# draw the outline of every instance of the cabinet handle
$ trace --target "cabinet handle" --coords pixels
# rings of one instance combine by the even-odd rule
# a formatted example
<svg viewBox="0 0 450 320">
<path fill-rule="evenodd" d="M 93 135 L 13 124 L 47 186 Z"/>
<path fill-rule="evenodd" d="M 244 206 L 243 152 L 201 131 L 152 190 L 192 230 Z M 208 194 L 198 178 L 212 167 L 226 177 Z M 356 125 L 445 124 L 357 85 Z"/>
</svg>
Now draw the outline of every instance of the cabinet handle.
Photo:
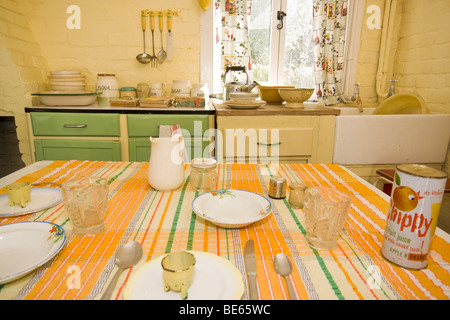
<svg viewBox="0 0 450 320">
<path fill-rule="evenodd" d="M 86 128 L 87 126 L 87 124 L 72 125 L 68 124 L 64 124 L 64 128 Z"/>
<path fill-rule="evenodd" d="M 282 143 L 280 142 L 267 143 L 261 142 L 257 142 L 258 145 L 269 146 L 274 146 L 279 145 Z"/>
</svg>

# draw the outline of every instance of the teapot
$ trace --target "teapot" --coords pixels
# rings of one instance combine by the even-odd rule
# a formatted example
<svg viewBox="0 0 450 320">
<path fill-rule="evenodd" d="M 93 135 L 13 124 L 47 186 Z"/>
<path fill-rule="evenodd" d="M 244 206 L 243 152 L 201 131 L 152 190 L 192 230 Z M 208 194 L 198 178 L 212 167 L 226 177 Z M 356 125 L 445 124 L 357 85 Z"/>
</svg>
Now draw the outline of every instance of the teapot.
<svg viewBox="0 0 450 320">
<path fill-rule="evenodd" d="M 233 81 L 229 82 L 224 85 L 224 90 L 223 99 L 224 101 L 228 101 L 230 99 L 229 95 L 230 93 L 239 92 L 251 92 L 252 89 L 258 85 L 258 83 L 254 82 L 251 84 L 249 84 L 249 79 L 248 74 L 245 67 L 241 66 L 227 66 L 224 76 L 224 82 L 226 81 L 226 77 L 228 72 L 231 71 L 242 71 L 246 73 L 247 79 L 246 83 Z"/>
<path fill-rule="evenodd" d="M 161 191 L 167 191 L 176 189 L 182 185 L 184 181 L 184 163 L 183 159 L 185 147 L 183 138 L 180 134 L 176 134 L 170 137 L 149 138 L 151 142 L 151 151 L 148 170 L 148 183 L 155 189 Z"/>
</svg>

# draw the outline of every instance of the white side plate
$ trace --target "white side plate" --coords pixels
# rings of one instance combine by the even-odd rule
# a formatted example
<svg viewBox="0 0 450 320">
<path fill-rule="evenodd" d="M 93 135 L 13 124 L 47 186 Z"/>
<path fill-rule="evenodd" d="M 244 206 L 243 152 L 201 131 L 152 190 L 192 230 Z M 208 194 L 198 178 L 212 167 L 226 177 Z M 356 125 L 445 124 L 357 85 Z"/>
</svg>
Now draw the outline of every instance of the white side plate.
<svg viewBox="0 0 450 320">
<path fill-rule="evenodd" d="M 8 195 L 6 194 L 0 195 L 0 218 L 8 217 L 13 216 L 18 216 L 32 213 L 46 209 L 56 205 L 57 204 L 62 201 L 61 190 L 60 188 L 53 188 L 49 187 L 35 188 L 32 187 L 30 197 L 31 201 L 26 204 L 26 207 L 22 208 L 21 206 L 17 205 L 11 207 L 9 204 Z"/>
<path fill-rule="evenodd" d="M 196 259 L 195 269 L 192 283 L 188 291 L 188 300 L 229 300 L 242 299 L 244 292 L 244 285 L 241 273 L 231 262 L 226 259 L 210 253 L 205 252 L 189 251 L 195 255 Z M 164 255 L 152 260 L 146 263 L 135 272 L 130 278 L 123 294 L 123 299 L 130 300 L 180 300 L 181 296 L 180 292 L 164 291 L 161 261 Z"/>
<path fill-rule="evenodd" d="M 23 222 L 19 223 L 14 223 L 0 226 L 0 284 L 7 283 L 22 277 L 44 264 L 55 256 L 62 248 L 66 240 L 66 234 L 64 230 L 61 226 L 47 222 Z"/>
</svg>

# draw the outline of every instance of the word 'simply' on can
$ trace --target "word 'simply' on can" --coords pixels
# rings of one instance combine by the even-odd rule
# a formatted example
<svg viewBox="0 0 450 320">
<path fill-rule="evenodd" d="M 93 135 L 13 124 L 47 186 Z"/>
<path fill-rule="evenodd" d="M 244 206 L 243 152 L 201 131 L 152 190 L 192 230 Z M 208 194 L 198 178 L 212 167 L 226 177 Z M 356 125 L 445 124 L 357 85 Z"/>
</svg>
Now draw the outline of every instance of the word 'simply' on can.
<svg viewBox="0 0 450 320">
<path fill-rule="evenodd" d="M 430 244 L 433 238 L 446 183 L 447 173 L 427 166 L 414 164 L 403 164 L 397 166 L 392 189 L 390 204 L 382 246 L 381 253 L 385 258 L 393 263 L 406 268 L 415 269 L 421 269 L 427 267 Z"/>
</svg>

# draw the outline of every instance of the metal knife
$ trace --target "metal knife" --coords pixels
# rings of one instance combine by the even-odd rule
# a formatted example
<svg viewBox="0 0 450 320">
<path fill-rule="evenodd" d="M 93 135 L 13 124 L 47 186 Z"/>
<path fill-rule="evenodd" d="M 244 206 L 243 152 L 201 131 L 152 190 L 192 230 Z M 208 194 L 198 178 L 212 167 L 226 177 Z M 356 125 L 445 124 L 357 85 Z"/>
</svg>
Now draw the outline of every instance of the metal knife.
<svg viewBox="0 0 450 320">
<path fill-rule="evenodd" d="M 244 251 L 244 260 L 246 271 L 248 281 L 250 300 L 258 300 L 258 290 L 256 280 L 256 275 L 257 271 L 256 264 L 256 259 L 254 245 L 254 240 L 248 240 L 245 246 Z"/>
</svg>

